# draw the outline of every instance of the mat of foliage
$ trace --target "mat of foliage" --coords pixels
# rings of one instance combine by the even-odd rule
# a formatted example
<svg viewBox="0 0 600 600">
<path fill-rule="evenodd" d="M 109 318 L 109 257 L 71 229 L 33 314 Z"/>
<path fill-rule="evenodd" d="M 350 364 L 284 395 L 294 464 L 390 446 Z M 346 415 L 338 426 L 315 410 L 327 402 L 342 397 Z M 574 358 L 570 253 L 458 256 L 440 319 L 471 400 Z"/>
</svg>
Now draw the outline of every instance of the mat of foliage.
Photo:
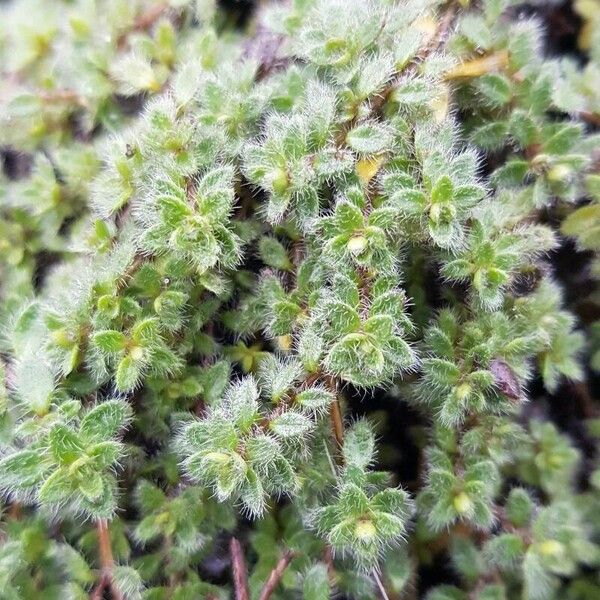
<svg viewBox="0 0 600 600">
<path fill-rule="evenodd" d="M 600 597 L 600 294 L 600 0 L 280 0 L 252 2 L 201 0 L 9 0 L 0 3 L 0 594 L 1 600 L 275 600 L 279 599 L 596 600 Z"/>
</svg>

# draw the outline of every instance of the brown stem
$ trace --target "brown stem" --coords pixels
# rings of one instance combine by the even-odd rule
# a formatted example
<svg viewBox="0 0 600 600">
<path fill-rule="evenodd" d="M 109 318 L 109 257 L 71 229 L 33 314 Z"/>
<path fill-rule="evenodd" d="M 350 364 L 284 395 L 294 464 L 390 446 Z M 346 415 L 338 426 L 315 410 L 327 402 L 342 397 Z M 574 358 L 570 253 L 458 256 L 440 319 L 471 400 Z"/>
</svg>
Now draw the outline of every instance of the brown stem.
<svg viewBox="0 0 600 600">
<path fill-rule="evenodd" d="M 145 30 L 150 28 L 163 14 L 167 9 L 169 4 L 158 4 L 151 7 L 137 17 L 134 23 L 134 29 L 139 30 Z"/>
<path fill-rule="evenodd" d="M 114 562 L 108 527 L 106 519 L 100 519 L 97 524 L 97 530 L 100 556 L 100 560 L 102 568 L 111 569 Z"/>
<path fill-rule="evenodd" d="M 121 593 L 114 584 L 112 571 L 114 564 L 114 560 L 112 551 L 108 526 L 106 519 L 99 519 L 97 523 L 97 530 L 101 571 L 100 581 L 90 596 L 90 600 L 101 600 L 104 588 L 108 585 L 110 587 L 113 600 L 123 600 Z"/>
<path fill-rule="evenodd" d="M 323 378 L 326 387 L 334 394 L 335 398 L 331 404 L 329 413 L 331 422 L 333 435 L 336 442 L 338 453 L 338 462 L 341 464 L 343 460 L 341 453 L 344 443 L 344 428 L 341 408 L 338 396 L 337 383 L 334 377 L 327 375 Z"/>
<path fill-rule="evenodd" d="M 586 122 L 590 124 L 595 126 L 600 127 L 600 113 L 591 112 L 587 111 L 582 111 L 578 113 L 580 118 Z"/>
<path fill-rule="evenodd" d="M 288 550 L 280 559 L 273 570 L 271 572 L 259 596 L 259 600 L 269 600 L 269 599 L 277 586 L 282 577 L 284 572 L 293 558 L 297 555 L 295 552 Z"/>
<path fill-rule="evenodd" d="M 339 401 L 337 397 L 331 405 L 330 414 L 334 436 L 339 449 L 341 450 L 343 446 L 344 442 L 344 429 L 342 417 L 341 409 Z"/>
<path fill-rule="evenodd" d="M 89 595 L 89 600 L 102 600 L 103 596 L 103 592 L 105 587 L 107 583 L 106 578 L 102 575 L 99 582 Z"/>
<path fill-rule="evenodd" d="M 137 31 L 147 31 L 153 26 L 168 9 L 168 4 L 157 4 L 152 6 L 147 10 L 139 14 L 132 25 L 131 29 L 121 34 L 117 41 L 117 46 L 120 48 L 124 47 L 128 40 L 128 35 Z"/>
<path fill-rule="evenodd" d="M 372 575 L 378 588 L 380 596 L 383 600 L 390 600 L 390 599 L 384 584 L 377 570 L 373 570 Z"/>
<path fill-rule="evenodd" d="M 38 92 L 41 100 L 48 104 L 63 103 L 72 103 L 83 107 L 87 107 L 87 102 L 86 98 L 78 94 L 76 91 L 67 89 L 58 89 Z"/>
<path fill-rule="evenodd" d="M 247 570 L 243 552 L 240 542 L 233 536 L 230 541 L 230 552 L 233 574 L 233 580 L 236 600 L 249 600 L 250 596 L 249 593 L 247 577 Z"/>
<path fill-rule="evenodd" d="M 115 291 L 117 294 L 125 289 L 130 281 L 136 274 L 140 268 L 150 257 L 139 254 L 136 254 L 133 259 L 130 265 L 124 271 L 116 282 L 115 287 Z"/>
</svg>

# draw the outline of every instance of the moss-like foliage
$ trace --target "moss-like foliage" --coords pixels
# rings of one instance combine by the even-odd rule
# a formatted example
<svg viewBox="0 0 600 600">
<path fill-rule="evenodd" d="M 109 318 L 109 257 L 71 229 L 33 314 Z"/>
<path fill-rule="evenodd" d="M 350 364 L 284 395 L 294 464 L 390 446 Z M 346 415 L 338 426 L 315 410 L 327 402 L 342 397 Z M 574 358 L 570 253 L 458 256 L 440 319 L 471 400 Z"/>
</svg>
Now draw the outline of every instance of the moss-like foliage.
<svg viewBox="0 0 600 600">
<path fill-rule="evenodd" d="M 9 600 L 108 598 L 119 600 L 396 598 L 421 597 L 430 600 L 590 600 L 600 598 L 600 444 L 600 405 L 594 400 L 594 370 L 600 369 L 600 303 L 594 286 L 600 275 L 600 3 L 578 0 L 571 6 L 515 0 L 289 0 L 235 5 L 207 0 L 10 0 L 0 5 L 0 488 L 5 509 L 0 521 L 0 596 Z"/>
</svg>

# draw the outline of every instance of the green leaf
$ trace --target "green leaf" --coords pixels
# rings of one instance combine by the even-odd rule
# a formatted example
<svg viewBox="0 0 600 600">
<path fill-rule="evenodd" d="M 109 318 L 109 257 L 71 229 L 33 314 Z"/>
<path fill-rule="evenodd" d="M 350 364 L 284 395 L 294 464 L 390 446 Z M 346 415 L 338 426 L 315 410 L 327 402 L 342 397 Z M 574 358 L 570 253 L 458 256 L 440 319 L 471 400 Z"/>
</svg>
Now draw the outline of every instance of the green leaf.
<svg viewBox="0 0 600 600">
<path fill-rule="evenodd" d="M 533 513 L 534 505 L 533 501 L 527 491 L 521 488 L 514 488 L 510 491 L 505 507 L 508 519 L 517 527 L 524 527 L 529 521 Z"/>
<path fill-rule="evenodd" d="M 360 317 L 357 311 L 351 306 L 342 302 L 332 302 L 328 309 L 328 316 L 330 323 L 330 328 L 333 333 L 338 334 L 350 333 L 358 331 L 360 328 Z"/>
<path fill-rule="evenodd" d="M 508 125 L 505 121 L 500 120 L 487 123 L 475 128 L 471 135 L 471 139 L 473 143 L 482 148 L 488 150 L 495 150 L 500 148 L 505 144 L 508 133 Z"/>
<path fill-rule="evenodd" d="M 155 515 L 151 515 L 142 519 L 136 526 L 134 532 L 135 537 L 143 544 L 144 544 L 156 538 L 161 534 L 160 523 L 158 519 Z"/>
<path fill-rule="evenodd" d="M 322 388 L 315 387 L 304 390 L 296 396 L 296 403 L 300 405 L 303 408 L 314 411 L 327 409 L 335 397 L 330 391 Z"/>
<path fill-rule="evenodd" d="M 412 504 L 409 499 L 408 493 L 399 488 L 386 488 L 373 496 L 371 505 L 373 510 L 388 513 L 398 520 L 407 520 L 412 512 Z M 404 525 L 399 529 L 404 530 Z"/>
<path fill-rule="evenodd" d="M 17 350 L 23 347 L 28 341 L 28 334 L 35 332 L 35 328 L 40 315 L 40 306 L 38 302 L 31 302 L 25 306 L 18 316 L 12 328 L 12 333 L 13 343 L 16 347 Z"/>
<path fill-rule="evenodd" d="M 102 330 L 94 333 L 92 337 L 94 343 L 102 352 L 109 353 L 117 353 L 121 351 L 126 347 L 127 339 L 123 333 L 115 330 Z"/>
<path fill-rule="evenodd" d="M 26 489 L 34 487 L 41 482 L 47 469 L 47 465 L 44 460 L 44 454 L 38 450 L 23 450 L 4 457 L 0 460 L 0 488 L 12 491 L 16 489 Z"/>
<path fill-rule="evenodd" d="M 343 451 L 346 464 L 358 467 L 364 470 L 372 462 L 375 452 L 375 440 L 372 430 L 367 421 L 361 420 L 355 423 L 347 432 L 345 438 Z"/>
<path fill-rule="evenodd" d="M 289 410 L 279 416 L 271 420 L 269 427 L 277 437 L 286 438 L 299 437 L 308 433 L 313 427 L 313 422 L 305 415 Z"/>
<path fill-rule="evenodd" d="M 329 600 L 330 596 L 330 586 L 327 568 L 323 563 L 317 563 L 312 566 L 304 575 L 303 579 L 302 596 L 305 600 Z"/>
<path fill-rule="evenodd" d="M 80 552 L 67 543 L 60 543 L 55 546 L 57 554 L 61 564 L 65 565 L 70 577 L 82 584 L 87 586 L 93 583 L 95 577 L 92 570 Z"/>
<path fill-rule="evenodd" d="M 166 222 L 172 227 L 176 226 L 186 217 L 192 214 L 190 206 L 182 199 L 171 195 L 158 197 L 156 201 L 162 212 L 162 215 Z"/>
<path fill-rule="evenodd" d="M 328 368 L 342 378 L 357 385 L 368 386 L 376 385 L 383 377 L 386 366 L 386 358 L 382 349 L 376 342 L 373 337 L 366 334 L 354 333 L 346 335 L 338 342 L 334 344 L 326 358 L 326 364 Z"/>
<path fill-rule="evenodd" d="M 70 464 L 82 456 L 85 451 L 84 446 L 79 436 L 65 425 L 57 424 L 50 430 L 48 437 L 51 452 L 53 456 L 58 463 L 63 465 Z"/>
<path fill-rule="evenodd" d="M 87 413 L 82 420 L 80 428 L 80 435 L 90 442 L 95 442 L 108 440 L 112 438 L 123 428 L 128 424 L 132 416 L 132 410 L 129 404 L 125 400 L 112 399 L 99 404 Z"/>
<path fill-rule="evenodd" d="M 222 360 L 208 367 L 202 372 L 201 381 L 203 388 L 203 394 L 204 398 L 209 405 L 221 398 L 229 382 L 230 378 L 231 366 L 229 362 Z"/>
<path fill-rule="evenodd" d="M 426 597 L 426 600 L 468 600 L 468 596 L 467 593 L 454 586 L 448 585 L 442 585 L 436 587 L 429 591 Z"/>
<path fill-rule="evenodd" d="M 511 533 L 506 533 L 490 538 L 485 545 L 484 549 L 484 553 L 488 561 L 502 568 L 507 569 L 515 566 L 521 559 L 525 548 L 523 540 L 520 535 Z"/>
<path fill-rule="evenodd" d="M 469 207 L 473 206 L 485 196 L 485 190 L 483 187 L 476 185 L 458 185 L 454 191 L 453 195 L 453 199 L 456 203 L 464 206 L 465 207 Z"/>
<path fill-rule="evenodd" d="M 492 34 L 486 20 L 483 15 L 467 13 L 460 21 L 460 33 L 470 40 L 476 48 L 487 49 L 492 45 Z M 483 9 L 487 11 L 492 3 L 488 1 Z M 496 19 L 491 19 L 487 22 L 494 22 Z"/>
<path fill-rule="evenodd" d="M 86 469 L 83 475 L 78 482 L 78 491 L 90 502 L 94 502 L 101 498 L 104 491 L 104 482 L 101 474 L 90 469 Z"/>
<path fill-rule="evenodd" d="M 73 476 L 69 473 L 67 468 L 59 468 L 48 477 L 40 489 L 38 496 L 41 503 L 55 504 L 68 500 L 73 492 L 74 480 Z"/>
<path fill-rule="evenodd" d="M 261 258 L 265 264 L 279 270 L 286 271 L 292 270 L 293 266 L 289 258 L 286 248 L 276 239 L 272 237 L 262 237 L 259 243 L 259 252 Z"/>
<path fill-rule="evenodd" d="M 382 152 L 391 148 L 392 142 L 392 136 L 389 130 L 380 124 L 373 122 L 368 122 L 357 126 L 350 130 L 346 137 L 346 141 L 350 148 L 360 154 L 376 154 Z"/>
<path fill-rule="evenodd" d="M 413 78 L 415 79 L 406 79 L 399 82 L 392 93 L 391 100 L 400 104 L 409 105 L 428 103 L 432 99 L 434 92 L 430 83 L 423 79 Z"/>
<path fill-rule="evenodd" d="M 135 360 L 132 356 L 128 355 L 123 358 L 119 363 L 117 369 L 115 381 L 117 390 L 121 392 L 125 392 L 135 388 L 139 381 L 141 375 L 142 365 L 139 361 Z"/>
<path fill-rule="evenodd" d="M 296 319 L 302 311 L 301 307 L 297 304 L 288 300 L 281 300 L 273 303 L 272 309 L 273 311 L 273 319 L 270 326 L 274 335 L 284 335 L 289 334 L 293 330 Z"/>
<path fill-rule="evenodd" d="M 600 174 L 588 174 L 585 179 L 585 188 L 587 193 L 591 198 L 597 202 L 600 202 Z"/>
<path fill-rule="evenodd" d="M 16 393 L 28 408 L 40 415 L 46 414 L 51 404 L 56 387 L 56 381 L 54 371 L 48 363 L 44 354 L 39 352 L 34 353 L 28 351 L 21 357 L 24 359 L 15 365 L 15 377 L 14 381 Z"/>
<path fill-rule="evenodd" d="M 451 178 L 445 175 L 439 179 L 433 187 L 431 193 L 431 201 L 433 204 L 444 203 L 448 203 L 452 201 L 454 192 L 454 188 Z"/>
<path fill-rule="evenodd" d="M 384 340 L 388 338 L 392 335 L 394 325 L 394 321 L 390 315 L 380 314 L 369 317 L 364 323 L 364 330 L 376 336 L 380 340 Z"/>
<path fill-rule="evenodd" d="M 257 384 L 253 376 L 247 376 L 231 384 L 226 394 L 227 408 L 233 423 L 239 430 L 245 431 L 252 427 L 258 416 L 258 402 L 260 394 Z"/>
<path fill-rule="evenodd" d="M 364 218 L 360 209 L 353 204 L 344 201 L 337 204 L 335 208 L 335 221 L 339 228 L 345 232 L 350 233 L 362 228 L 364 225 Z"/>
<path fill-rule="evenodd" d="M 94 460 L 94 466 L 99 469 L 105 469 L 115 464 L 119 459 L 123 453 L 124 447 L 122 443 L 114 441 L 103 441 L 88 448 L 87 452 L 89 457 Z"/>
<path fill-rule="evenodd" d="M 572 124 L 567 124 L 560 127 L 543 145 L 544 151 L 550 154 L 560 155 L 568 153 L 580 138 L 582 133 L 581 126 Z"/>
<path fill-rule="evenodd" d="M 537 132 L 537 128 L 532 116 L 521 110 L 513 110 L 509 123 L 509 130 L 511 135 L 518 144 L 523 148 L 530 145 L 536 141 Z"/>
<path fill-rule="evenodd" d="M 476 86 L 478 90 L 492 106 L 500 107 L 508 103 L 511 99 L 512 93 L 510 82 L 504 75 L 496 74 L 486 74 L 476 79 Z"/>
<path fill-rule="evenodd" d="M 136 570 L 128 566 L 116 565 L 112 567 L 112 580 L 116 588 L 121 594 L 125 598 L 128 600 L 141 600 L 144 587 L 143 582 L 139 574 Z"/>
<path fill-rule="evenodd" d="M 234 452 L 226 454 L 228 460 L 219 462 L 215 464 L 216 468 L 214 486 L 217 497 L 222 501 L 228 499 L 239 487 L 243 482 L 246 477 L 248 466 L 241 456 Z"/>
<path fill-rule="evenodd" d="M 147 317 L 136 322 L 133 327 L 131 336 L 134 341 L 142 346 L 152 343 L 157 341 L 159 329 L 159 320 L 155 317 Z"/>
<path fill-rule="evenodd" d="M 508 186 L 517 186 L 521 185 L 529 170 L 529 165 L 528 161 L 516 159 L 510 159 L 507 163 L 495 170 L 491 177 L 495 185 Z"/>
<path fill-rule="evenodd" d="M 504 585 L 489 584 L 482 587 L 478 594 L 478 600 L 506 600 L 507 596 L 507 592 Z"/>
<path fill-rule="evenodd" d="M 576 237 L 581 247 L 588 250 L 600 250 L 600 203 L 593 203 L 579 208 L 570 214 L 563 222 L 561 226 L 561 230 L 563 234 Z"/>
<path fill-rule="evenodd" d="M 246 474 L 246 478 L 242 500 L 251 517 L 258 517 L 264 513 L 266 505 L 265 504 L 265 492 L 262 483 L 254 471 L 248 470 Z"/>
<path fill-rule="evenodd" d="M 161 489 L 145 479 L 143 479 L 137 484 L 136 493 L 136 499 L 137 503 L 144 512 L 154 512 L 162 507 L 166 500 L 166 495 Z"/>
</svg>

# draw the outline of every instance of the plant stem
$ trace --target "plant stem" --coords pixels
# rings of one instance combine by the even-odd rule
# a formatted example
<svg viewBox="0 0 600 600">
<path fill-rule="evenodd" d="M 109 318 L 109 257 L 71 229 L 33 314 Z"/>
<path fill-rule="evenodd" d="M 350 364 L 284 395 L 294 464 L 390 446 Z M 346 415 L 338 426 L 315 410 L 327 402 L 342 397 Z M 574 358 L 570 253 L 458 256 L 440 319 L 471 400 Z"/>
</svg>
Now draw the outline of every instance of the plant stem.
<svg viewBox="0 0 600 600">
<path fill-rule="evenodd" d="M 378 572 L 375 568 L 372 573 L 375 581 L 377 585 L 381 596 L 383 600 L 389 600 L 389 597 L 386 590 L 384 585 Z"/>
<path fill-rule="evenodd" d="M 297 555 L 295 552 L 288 550 L 280 559 L 273 570 L 271 572 L 259 596 L 259 600 L 268 600 L 271 596 L 282 577 L 284 572 L 293 558 Z"/>
<path fill-rule="evenodd" d="M 232 565 L 235 596 L 235 600 L 249 600 L 250 597 L 249 592 L 247 578 L 247 570 L 242 547 L 239 541 L 233 536 L 230 541 L 230 553 Z"/>
<path fill-rule="evenodd" d="M 329 412 L 332 426 L 332 430 L 339 454 L 343 448 L 344 440 L 344 428 L 341 408 L 338 396 L 337 384 L 336 379 L 329 375 L 325 375 L 323 379 L 326 386 L 334 395 L 335 399 L 331 404 Z"/>
<path fill-rule="evenodd" d="M 343 449 L 344 439 L 344 429 L 340 404 L 337 396 L 331 406 L 330 415 L 334 436 L 339 450 Z"/>
<path fill-rule="evenodd" d="M 114 584 L 112 571 L 114 563 L 108 526 L 106 519 L 99 519 L 97 523 L 97 532 L 98 538 L 101 569 L 101 577 L 99 583 L 93 591 L 90 597 L 91 600 L 101 600 L 104 588 L 108 585 L 110 587 L 113 600 L 123 600 L 122 595 Z"/>
</svg>

